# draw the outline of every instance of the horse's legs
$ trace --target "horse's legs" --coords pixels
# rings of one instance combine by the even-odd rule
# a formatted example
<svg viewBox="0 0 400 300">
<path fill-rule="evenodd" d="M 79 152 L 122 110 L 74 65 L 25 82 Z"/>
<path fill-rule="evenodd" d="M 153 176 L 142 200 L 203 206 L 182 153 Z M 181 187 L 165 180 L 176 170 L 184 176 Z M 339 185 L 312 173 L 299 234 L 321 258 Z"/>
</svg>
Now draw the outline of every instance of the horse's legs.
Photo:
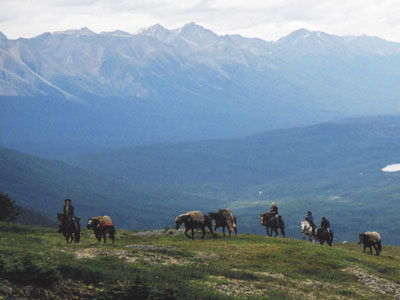
<svg viewBox="0 0 400 300">
<path fill-rule="evenodd" d="M 192 239 L 194 240 L 194 228 L 191 228 Z"/>
<path fill-rule="evenodd" d="M 225 237 L 226 236 L 225 233 L 225 226 L 222 226 L 223 236 Z"/>
<path fill-rule="evenodd" d="M 103 242 L 105 245 L 106 241 L 106 234 L 107 234 L 106 230 L 103 229 L 102 235 L 103 237 Z"/>
<path fill-rule="evenodd" d="M 213 231 L 212 226 L 210 223 L 209 225 L 206 226 L 209 228 L 209 229 L 211 233 L 213 238 L 216 238 L 217 236 L 216 231 Z"/>
<path fill-rule="evenodd" d="M 375 243 L 374 242 L 373 246 L 375 250 L 376 254 L 376 256 L 379 256 L 379 252 L 377 248 Z M 372 251 L 371 249 L 371 253 L 372 255 Z"/>
<path fill-rule="evenodd" d="M 277 237 L 279 234 L 277 227 L 273 227 L 274 233 L 275 231 L 275 236 L 273 237 Z"/>
<path fill-rule="evenodd" d="M 205 229 L 205 226 L 203 226 L 201 227 L 202 233 L 202 238 L 203 240 L 206 232 Z"/>
<path fill-rule="evenodd" d="M 185 234 L 187 238 L 191 238 L 187 233 L 189 229 L 190 228 L 185 227 L 185 231 L 184 234 Z M 192 232 L 193 234 L 193 229 Z"/>
<path fill-rule="evenodd" d="M 113 244 L 114 244 L 115 236 L 115 229 L 112 227 L 110 230 L 110 239 L 111 239 Z"/>
</svg>

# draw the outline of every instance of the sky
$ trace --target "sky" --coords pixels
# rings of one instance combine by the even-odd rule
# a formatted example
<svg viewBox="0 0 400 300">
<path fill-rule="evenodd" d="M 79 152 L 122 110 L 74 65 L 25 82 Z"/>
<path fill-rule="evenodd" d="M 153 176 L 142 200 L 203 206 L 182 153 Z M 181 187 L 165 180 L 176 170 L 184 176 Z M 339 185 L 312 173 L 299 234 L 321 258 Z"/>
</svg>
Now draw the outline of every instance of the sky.
<svg viewBox="0 0 400 300">
<path fill-rule="evenodd" d="M 396 0 L 277 0 L 203 0 L 199 1 L 189 0 L 81 0 L 0 0 L 0 30 L 9 38 L 32 37 L 42 33 L 87 27 L 95 32 L 121 30 L 134 33 L 141 28 L 159 24 L 169 29 L 181 27 L 187 23 L 194 22 L 219 34 L 238 34 L 248 37 L 256 37 L 266 40 L 275 40 L 300 28 L 340 35 L 364 35 L 377 36 L 390 40 L 400 42 L 400 1 Z"/>
</svg>

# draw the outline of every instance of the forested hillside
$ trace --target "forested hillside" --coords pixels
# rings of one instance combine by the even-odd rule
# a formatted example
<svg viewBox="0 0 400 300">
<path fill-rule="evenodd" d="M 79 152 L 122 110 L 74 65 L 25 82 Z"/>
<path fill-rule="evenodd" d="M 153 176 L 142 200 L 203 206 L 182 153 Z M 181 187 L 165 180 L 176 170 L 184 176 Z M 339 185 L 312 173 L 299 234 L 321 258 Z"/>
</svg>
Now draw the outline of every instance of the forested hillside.
<svg viewBox="0 0 400 300">
<path fill-rule="evenodd" d="M 174 219 L 176 215 L 193 207 L 193 203 L 198 203 L 198 209 L 204 208 L 207 204 L 203 197 L 201 202 L 198 197 L 189 195 L 183 192 L 179 194 L 176 190 L 166 187 L 148 186 L 107 176 L 80 168 L 70 166 L 61 162 L 41 159 L 12 150 L 0 148 L 0 191 L 7 193 L 18 205 L 35 210 L 55 221 L 56 213 L 62 210 L 66 198 L 72 199 L 76 214 L 82 218 L 83 225 L 91 217 L 103 214 L 110 214 L 118 227 L 136 229 L 155 228 L 167 226 L 172 226 Z"/>
<path fill-rule="evenodd" d="M 397 233 L 400 191 L 399 174 L 382 172 L 381 168 L 398 161 L 400 121 L 398 117 L 383 117 L 352 120 L 335 123 L 329 123 L 308 127 L 274 131 L 235 140 L 220 140 L 186 143 L 164 144 L 130 148 L 96 154 L 63 158 L 65 162 L 40 159 L 11 150 L 1 149 L 0 162 L 2 170 L 0 188 L 23 206 L 34 209 L 53 219 L 57 211 L 61 210 L 65 198 L 71 198 L 78 214 L 85 219 L 98 214 L 111 214 L 118 227 L 136 229 L 171 227 L 176 215 L 190 210 L 215 211 L 221 207 L 230 207 L 238 218 L 239 232 L 265 232 L 259 221 L 259 213 L 268 210 L 271 202 L 276 202 L 286 223 L 288 236 L 300 237 L 299 223 L 307 210 L 313 210 L 317 224 L 323 215 L 330 220 L 337 240 L 355 240 L 361 231 L 378 230 L 386 243 L 400 244 Z"/>
</svg>

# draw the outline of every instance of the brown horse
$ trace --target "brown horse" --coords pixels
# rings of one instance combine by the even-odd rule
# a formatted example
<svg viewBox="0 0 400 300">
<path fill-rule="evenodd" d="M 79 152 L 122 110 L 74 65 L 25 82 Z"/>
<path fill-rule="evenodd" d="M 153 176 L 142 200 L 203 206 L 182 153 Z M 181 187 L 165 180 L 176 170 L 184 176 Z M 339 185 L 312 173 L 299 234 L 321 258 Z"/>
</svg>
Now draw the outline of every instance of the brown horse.
<svg viewBox="0 0 400 300">
<path fill-rule="evenodd" d="M 175 228 L 177 231 L 183 222 L 185 226 L 185 232 L 184 232 L 187 238 L 190 238 L 194 240 L 194 229 L 199 228 L 202 230 L 202 240 L 204 237 L 206 232 L 205 231 L 205 227 L 208 227 L 213 237 L 216 237 L 213 230 L 212 225 L 212 220 L 209 216 L 205 216 L 200 212 L 195 211 L 197 212 L 188 212 L 188 213 L 177 216 L 175 220 Z M 188 230 L 191 230 L 191 237 L 187 234 Z"/>
<path fill-rule="evenodd" d="M 114 225 L 110 224 L 102 224 L 98 218 L 92 218 L 88 220 L 87 229 L 92 229 L 98 241 L 99 242 L 100 242 L 102 237 L 103 237 L 103 242 L 106 243 L 106 234 L 107 236 L 107 233 L 114 244 L 115 236 L 115 229 Z"/>
<path fill-rule="evenodd" d="M 272 237 L 272 232 L 275 232 L 275 237 L 278 236 L 278 228 L 280 229 L 280 233 L 284 238 L 285 236 L 285 224 L 281 216 L 278 216 L 278 220 L 275 219 L 274 215 L 266 212 L 267 213 L 260 214 L 260 219 L 261 225 L 265 226 L 266 228 L 267 234 Z"/>
<path fill-rule="evenodd" d="M 333 240 L 334 234 L 333 236 L 333 231 L 330 229 L 324 230 L 326 229 L 320 228 L 319 227 L 316 231 L 315 239 L 319 241 L 322 246 L 326 241 L 329 246 L 332 246 Z"/>
<path fill-rule="evenodd" d="M 217 233 L 216 229 L 219 227 L 222 227 L 223 234 L 225 237 L 225 228 L 228 228 L 229 234 L 230 237 L 233 230 L 235 233 L 235 237 L 237 234 L 237 228 L 236 217 L 232 215 L 233 219 L 234 220 L 228 220 L 226 215 L 221 213 L 221 211 L 220 211 L 216 213 L 211 213 L 207 214 L 215 221 L 214 226 L 214 231 L 216 235 Z"/>
<path fill-rule="evenodd" d="M 363 243 L 363 250 L 364 254 L 367 247 L 370 249 L 370 253 L 372 256 L 372 248 L 373 246 L 376 252 L 376 256 L 379 256 L 379 252 L 381 252 L 382 251 L 381 238 L 378 232 L 366 232 L 365 233 L 359 234 L 359 244 Z"/>
<path fill-rule="evenodd" d="M 72 243 L 73 240 L 75 243 L 79 243 L 80 239 L 80 221 L 79 223 L 80 218 L 76 217 L 74 218 L 75 222 L 72 220 L 68 219 L 65 215 L 61 213 L 57 213 L 57 217 L 58 223 L 59 228 L 58 231 L 63 234 L 67 242 L 68 243 Z"/>
</svg>

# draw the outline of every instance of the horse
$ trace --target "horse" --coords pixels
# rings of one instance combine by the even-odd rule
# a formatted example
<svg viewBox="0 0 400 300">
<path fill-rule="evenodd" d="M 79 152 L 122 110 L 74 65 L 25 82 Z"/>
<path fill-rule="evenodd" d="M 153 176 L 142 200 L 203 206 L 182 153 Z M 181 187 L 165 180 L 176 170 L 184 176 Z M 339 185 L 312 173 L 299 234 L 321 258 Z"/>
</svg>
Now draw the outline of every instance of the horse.
<svg viewBox="0 0 400 300">
<path fill-rule="evenodd" d="M 115 237 L 115 229 L 114 225 L 111 224 L 113 223 L 106 223 L 102 224 L 97 216 L 93 218 L 88 219 L 87 229 L 92 229 L 98 241 L 99 242 L 100 242 L 102 237 L 103 237 L 103 243 L 106 243 L 106 235 L 108 234 L 114 245 Z"/>
<path fill-rule="evenodd" d="M 303 235 L 303 240 L 305 240 L 306 234 L 309 238 L 309 241 L 312 241 L 314 244 L 316 239 L 315 235 L 315 231 L 313 234 L 312 226 L 311 226 L 308 221 L 302 221 L 301 224 L 301 231 Z"/>
<path fill-rule="evenodd" d="M 364 254 L 367 247 L 370 249 L 370 253 L 372 256 L 372 248 L 373 246 L 376 252 L 376 256 L 379 256 L 379 252 L 381 252 L 382 251 L 381 238 L 378 232 L 366 232 L 364 233 L 359 234 L 359 240 L 358 244 L 364 243 L 363 244 L 363 250 Z"/>
<path fill-rule="evenodd" d="M 267 213 L 268 212 L 261 214 L 260 215 L 260 219 L 261 225 L 262 225 L 266 227 L 267 235 L 272 236 L 272 233 L 275 232 L 275 237 L 279 235 L 278 231 L 278 227 L 280 229 L 280 233 L 284 238 L 285 236 L 285 224 L 281 216 L 278 216 L 278 223 L 276 220 L 273 214 Z"/>
<path fill-rule="evenodd" d="M 329 246 L 332 246 L 333 238 L 333 232 L 331 229 L 325 230 L 323 228 L 319 228 L 316 230 L 316 234 L 315 239 L 319 241 L 322 246 L 326 241 Z"/>
<path fill-rule="evenodd" d="M 217 233 L 216 231 L 218 227 L 222 227 L 223 234 L 225 237 L 225 228 L 228 228 L 230 238 L 232 231 L 236 232 L 235 233 L 235 237 L 237 234 L 236 217 L 232 215 L 233 220 L 228 220 L 227 216 L 223 214 L 220 211 L 216 213 L 208 213 L 209 217 L 210 217 L 215 221 L 214 226 L 214 231 L 216 235 Z"/>
<path fill-rule="evenodd" d="M 75 221 L 76 225 L 75 226 L 74 221 L 72 221 L 63 214 L 61 213 L 57 213 L 58 227 L 59 225 L 59 232 L 63 234 L 67 242 L 68 243 L 72 243 L 73 240 L 75 243 L 79 243 L 80 239 L 80 221 L 79 223 L 80 218 L 79 217 L 75 217 Z"/>
<path fill-rule="evenodd" d="M 175 228 L 177 231 L 183 222 L 185 226 L 185 236 L 194 240 L 194 229 L 199 228 L 202 230 L 202 239 L 204 239 L 205 233 L 205 227 L 208 227 L 214 239 L 216 236 L 212 227 L 212 221 L 211 217 L 203 215 L 203 213 L 196 211 L 192 212 L 189 212 L 185 214 L 178 215 L 175 219 Z M 191 238 L 187 233 L 190 228 L 191 232 Z"/>
</svg>

